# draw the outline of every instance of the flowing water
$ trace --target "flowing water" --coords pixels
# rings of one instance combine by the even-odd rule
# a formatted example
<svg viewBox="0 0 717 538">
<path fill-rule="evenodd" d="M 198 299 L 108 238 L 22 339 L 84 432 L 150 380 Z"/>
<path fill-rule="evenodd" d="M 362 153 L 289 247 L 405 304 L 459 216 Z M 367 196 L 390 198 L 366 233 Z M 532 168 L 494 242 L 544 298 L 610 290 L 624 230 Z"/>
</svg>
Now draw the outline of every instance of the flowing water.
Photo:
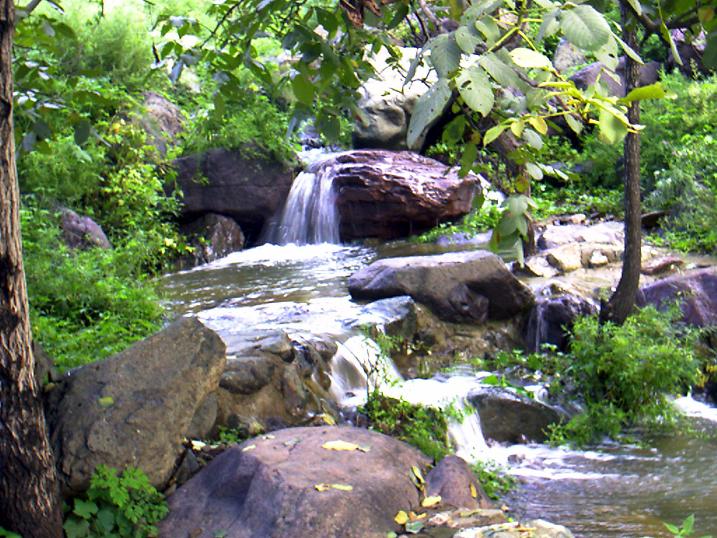
<svg viewBox="0 0 717 538">
<path fill-rule="evenodd" d="M 195 313 L 227 340 L 237 331 L 283 328 L 290 336 L 309 333 L 333 336 L 340 348 L 332 362 L 332 394 L 341 405 L 355 406 L 364 400 L 367 387 L 385 378 L 395 381 L 383 389 L 391 395 L 425 405 L 463 407 L 470 392 L 480 387 L 484 373 L 461 370 L 427 379 L 403 380 L 391 361 L 383 359 L 376 346 L 358 334 L 355 328 L 362 315 L 361 306 L 351 301 L 345 284 L 349 275 L 379 257 L 437 252 L 435 247 L 400 243 L 374 248 L 338 245 L 337 229 L 311 211 L 293 210 L 286 212 L 273 232 L 274 240 L 284 245 L 269 244 L 236 253 L 207 265 L 165 277 L 160 283 L 172 309 L 178 314 Z M 588 451 L 571 451 L 539 445 L 498 446 L 484 440 L 478 416 L 474 413 L 461 423 L 451 422 L 449 432 L 460 456 L 468 460 L 489 459 L 505 466 L 522 484 L 506 501 L 518 517 L 541 517 L 570 527 L 577 536 L 615 538 L 619 537 L 668 536 L 661 521 L 676 523 L 694 512 L 699 532 L 717 534 L 717 442 L 714 437 L 675 437 L 655 439 L 653 448 L 607 444 Z M 292 190 L 292 196 L 317 209 L 333 197 L 330 182 L 314 168 Z M 717 410 L 686 398 L 678 402 L 681 408 L 694 416 L 700 429 L 717 434 Z M 372 370 L 376 378 L 367 377 L 366 370 Z M 295 245 L 317 241 L 322 244 Z"/>
</svg>

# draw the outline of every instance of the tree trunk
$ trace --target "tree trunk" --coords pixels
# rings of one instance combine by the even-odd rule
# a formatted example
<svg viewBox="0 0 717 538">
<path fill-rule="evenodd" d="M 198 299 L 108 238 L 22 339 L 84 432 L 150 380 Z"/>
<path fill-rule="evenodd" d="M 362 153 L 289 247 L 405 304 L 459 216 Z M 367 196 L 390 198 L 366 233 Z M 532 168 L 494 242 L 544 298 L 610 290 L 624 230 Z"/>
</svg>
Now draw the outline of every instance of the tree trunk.
<svg viewBox="0 0 717 538">
<path fill-rule="evenodd" d="M 34 377 L 27 298 L 22 258 L 19 219 L 19 195 L 16 174 L 12 117 L 13 105 L 12 60 L 12 36 L 14 24 L 14 5 L 12 0 L 0 0 L 0 526 L 18 533 L 27 538 L 62 538 L 62 519 L 54 463 L 48 440 L 40 392 Z"/>
<path fill-rule="evenodd" d="M 607 303 L 602 304 L 600 316 L 601 321 L 611 321 L 615 323 L 622 324 L 633 310 L 639 286 L 641 266 L 641 228 L 640 183 L 640 133 L 627 133 L 624 145 L 624 157 L 625 165 L 624 180 L 625 234 L 623 264 L 621 278 L 615 291 Z M 638 46 L 635 27 L 629 16 L 629 6 L 622 0 L 621 5 L 621 15 L 624 37 L 628 45 L 636 50 Z M 637 87 L 639 79 L 639 65 L 630 58 L 626 56 L 625 79 L 626 93 Z M 640 120 L 640 108 L 639 101 L 634 101 L 629 105 L 628 116 L 630 123 L 637 124 Z"/>
</svg>

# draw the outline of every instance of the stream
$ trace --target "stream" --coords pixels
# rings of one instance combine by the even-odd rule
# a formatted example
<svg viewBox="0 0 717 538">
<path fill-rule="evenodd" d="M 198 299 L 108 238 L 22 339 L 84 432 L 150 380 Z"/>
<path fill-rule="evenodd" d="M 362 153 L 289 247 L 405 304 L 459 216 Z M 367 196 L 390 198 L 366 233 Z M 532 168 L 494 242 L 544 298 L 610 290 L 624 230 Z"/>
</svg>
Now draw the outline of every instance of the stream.
<svg viewBox="0 0 717 538">
<path fill-rule="evenodd" d="M 519 487 L 505 499 L 516 517 L 539 517 L 565 525 L 580 537 L 612 537 L 669 536 L 661 521 L 679 522 L 694 512 L 699 535 L 717 532 L 717 439 L 698 436 L 659 438 L 649 448 L 606 444 L 581 452 L 536 445 L 489 446 L 482 436 L 476 414 L 461 424 L 451 424 L 451 433 L 460 455 L 468 459 L 485 458 L 502 464 L 521 481 Z M 340 349 L 355 348 L 342 356 L 351 363 L 364 351 L 369 361 L 376 353 L 350 327 L 360 314 L 361 307 L 350 300 L 346 287 L 347 276 L 379 257 L 427 253 L 436 248 L 398 242 L 374 248 L 328 244 L 297 246 L 292 244 L 279 246 L 269 244 L 239 252 L 195 269 L 166 276 L 161 284 L 170 306 L 176 314 L 194 313 L 223 336 L 240 327 L 285 329 L 290 335 L 307 333 L 330 335 L 343 344 Z M 439 376 L 429 380 L 409 380 L 389 390 L 411 401 L 437 405 L 455 400 L 480 383 L 480 374 L 461 371 L 452 376 Z M 687 398 L 679 403 L 692 414 L 703 417 L 695 420 L 698 428 L 717 434 L 717 411 Z M 331 389 L 338 400 L 358 393 L 365 384 L 365 374 L 356 370 L 353 380 L 349 374 L 339 375 Z"/>
</svg>

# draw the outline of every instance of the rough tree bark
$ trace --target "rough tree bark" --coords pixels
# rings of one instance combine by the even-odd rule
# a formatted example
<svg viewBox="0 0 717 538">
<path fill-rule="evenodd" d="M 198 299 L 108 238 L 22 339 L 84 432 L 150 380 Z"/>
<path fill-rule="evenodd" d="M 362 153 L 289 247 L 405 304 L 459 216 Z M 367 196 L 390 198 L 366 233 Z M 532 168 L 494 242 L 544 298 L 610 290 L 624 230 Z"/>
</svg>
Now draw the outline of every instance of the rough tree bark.
<svg viewBox="0 0 717 538">
<path fill-rule="evenodd" d="M 31 340 L 19 224 L 19 196 L 15 163 L 13 124 L 12 36 L 15 18 L 13 0 L 0 0 L 0 526 L 18 533 L 27 538 L 62 538 L 62 521 L 55 467 L 49 443 L 39 388 L 34 378 L 34 362 L 31 350 Z"/>
<path fill-rule="evenodd" d="M 641 217 L 640 184 L 640 133 L 628 133 L 624 145 L 624 158 L 625 164 L 624 183 L 625 232 L 623 264 L 621 278 L 615 291 L 607 303 L 602 304 L 600 318 L 602 322 L 610 321 L 621 325 L 634 308 L 636 297 L 639 287 L 641 264 Z M 637 35 L 627 2 L 623 0 L 620 4 L 624 38 L 628 45 L 638 51 Z M 625 77 L 626 93 L 637 87 L 639 79 L 639 65 L 630 58 L 626 57 Z M 638 124 L 640 120 L 640 108 L 639 101 L 635 101 L 630 104 L 628 111 L 628 118 L 631 124 Z"/>
</svg>

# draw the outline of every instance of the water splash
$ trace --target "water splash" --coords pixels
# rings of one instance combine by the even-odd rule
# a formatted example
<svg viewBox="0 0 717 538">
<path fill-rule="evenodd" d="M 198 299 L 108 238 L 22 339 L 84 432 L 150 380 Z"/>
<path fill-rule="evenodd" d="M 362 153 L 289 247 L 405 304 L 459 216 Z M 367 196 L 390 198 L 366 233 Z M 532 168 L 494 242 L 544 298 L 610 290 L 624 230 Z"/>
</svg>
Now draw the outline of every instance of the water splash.
<svg viewBox="0 0 717 538">
<path fill-rule="evenodd" d="M 336 206 L 336 193 L 333 187 L 334 168 L 333 161 L 329 156 L 311 164 L 306 171 L 300 173 L 295 179 L 281 214 L 270 223 L 264 237 L 266 242 L 281 245 L 293 244 L 300 245 L 328 243 L 340 244 L 338 212 Z"/>
</svg>

